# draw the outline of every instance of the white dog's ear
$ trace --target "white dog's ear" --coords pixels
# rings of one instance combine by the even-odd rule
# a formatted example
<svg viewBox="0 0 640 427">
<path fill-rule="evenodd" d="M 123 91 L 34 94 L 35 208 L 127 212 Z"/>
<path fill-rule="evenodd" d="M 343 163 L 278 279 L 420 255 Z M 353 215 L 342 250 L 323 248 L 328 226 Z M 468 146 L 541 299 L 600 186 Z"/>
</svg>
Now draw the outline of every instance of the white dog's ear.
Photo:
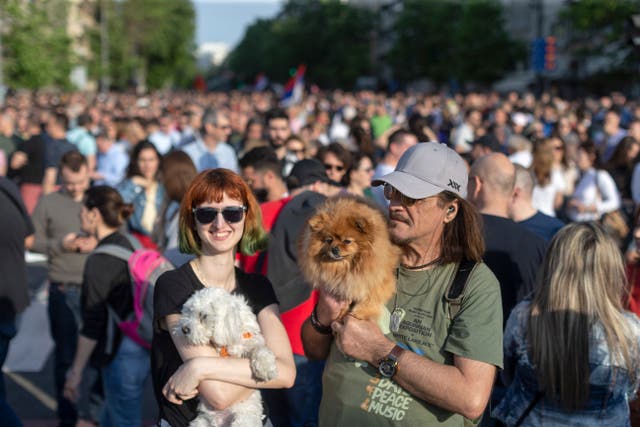
<svg viewBox="0 0 640 427">
<path fill-rule="evenodd" d="M 233 343 L 241 337 L 242 333 L 241 329 L 242 327 L 242 323 L 240 317 L 240 312 L 236 310 L 230 310 L 225 317 L 224 320 L 225 329 L 228 335 L 227 340 L 229 344 Z"/>
<path fill-rule="evenodd" d="M 232 297 L 221 299 L 215 303 L 215 321 L 213 318 L 213 340 L 217 345 L 226 346 L 234 344 L 238 339 L 241 334 L 240 330 L 241 328 L 240 313 L 236 308 Z"/>
</svg>

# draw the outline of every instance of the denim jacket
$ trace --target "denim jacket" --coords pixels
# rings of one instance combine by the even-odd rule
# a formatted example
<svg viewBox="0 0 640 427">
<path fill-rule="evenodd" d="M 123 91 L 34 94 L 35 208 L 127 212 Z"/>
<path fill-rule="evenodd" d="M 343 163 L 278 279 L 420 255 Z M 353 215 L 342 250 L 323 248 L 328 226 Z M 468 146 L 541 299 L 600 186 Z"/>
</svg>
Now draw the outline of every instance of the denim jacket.
<svg viewBox="0 0 640 427">
<path fill-rule="evenodd" d="M 630 426 L 628 400 L 634 398 L 638 385 L 637 381 L 632 382 L 625 368 L 612 365 L 604 331 L 600 324 L 595 324 L 592 329 L 589 343 L 590 387 L 589 398 L 585 409 L 573 412 L 567 412 L 556 402 L 544 395 L 532 408 L 530 412 L 522 422 L 522 426 L 600 426 L 615 427 Z M 527 342 L 527 332 L 530 309 L 530 301 L 523 301 L 514 308 L 508 320 L 504 336 L 504 351 L 505 371 L 503 377 L 512 379 L 502 400 L 491 415 L 509 426 L 513 426 L 534 400 L 539 391 L 537 375 L 530 359 L 530 347 Z M 640 351 L 640 321 L 634 314 L 627 312 L 623 315 L 628 321 L 635 338 L 630 351 L 637 359 Z M 638 366 L 639 360 L 634 360 L 634 366 Z M 634 376 L 639 376 L 637 371 Z"/>
<path fill-rule="evenodd" d="M 131 179 L 124 179 L 117 187 L 117 189 L 126 203 L 132 203 L 135 209 L 128 221 L 129 230 L 141 233 L 145 235 L 150 235 L 153 230 L 146 230 L 141 223 L 142 217 L 147 201 L 146 193 L 143 187 L 134 183 Z M 155 202 L 158 214 L 160 214 L 162 205 L 165 195 L 165 191 L 163 185 L 159 183 L 156 195 Z"/>
</svg>

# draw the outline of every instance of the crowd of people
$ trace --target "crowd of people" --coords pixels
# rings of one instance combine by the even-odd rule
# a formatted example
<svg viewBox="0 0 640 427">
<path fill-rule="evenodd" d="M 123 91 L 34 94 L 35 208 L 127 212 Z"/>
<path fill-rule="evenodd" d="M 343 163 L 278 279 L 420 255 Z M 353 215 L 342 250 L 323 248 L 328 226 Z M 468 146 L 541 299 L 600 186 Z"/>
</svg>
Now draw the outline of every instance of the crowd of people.
<svg viewBox="0 0 640 427">
<path fill-rule="evenodd" d="M 8 234 L 0 252 L 0 306 L 0 363 L 4 360 L 20 314 L 28 302 L 23 252 L 27 250 L 47 255 L 50 332 L 55 343 L 54 378 L 60 426 L 73 426 L 80 418 L 104 426 L 140 425 L 144 382 L 150 374 L 159 408 L 158 426 L 186 426 L 196 415 L 198 398 L 222 410 L 259 388 L 267 409 L 265 421 L 274 426 L 419 425 L 462 426 L 466 421 L 488 425 L 632 425 L 640 368 L 640 287 L 640 216 L 640 103 L 617 93 L 569 101 L 548 93 L 393 94 L 312 91 L 296 104 L 281 108 L 277 96 L 268 92 L 116 94 L 15 93 L 0 107 L 0 226 Z M 345 193 L 368 199 L 387 214 L 391 238 L 402 250 L 395 297 L 387 305 L 387 316 L 376 323 L 342 315 L 351 303 L 311 289 L 298 268 L 298 238 L 307 221 L 325 200 Z M 197 290 L 214 286 L 245 295 L 275 356 L 279 376 L 264 383 L 253 379 L 248 361 L 221 357 L 209 346 L 193 347 L 174 333 L 184 302 Z M 108 245 L 131 251 L 139 246 L 160 252 L 175 268 L 157 280 L 152 348 L 145 348 L 120 331 L 112 316 L 126 318 L 133 310 L 128 264 L 104 251 Z M 0 418 L 21 425 L 8 406 L 0 383 Z M 450 298 L 452 283 L 462 283 L 458 298 Z"/>
</svg>

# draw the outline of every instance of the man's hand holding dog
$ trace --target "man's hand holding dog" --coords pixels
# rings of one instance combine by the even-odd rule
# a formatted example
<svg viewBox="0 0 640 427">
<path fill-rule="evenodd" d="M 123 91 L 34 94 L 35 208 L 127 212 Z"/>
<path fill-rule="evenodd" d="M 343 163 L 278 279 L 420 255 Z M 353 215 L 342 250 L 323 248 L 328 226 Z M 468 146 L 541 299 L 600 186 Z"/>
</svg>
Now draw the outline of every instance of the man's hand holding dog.
<svg viewBox="0 0 640 427">
<path fill-rule="evenodd" d="M 346 355 L 355 359 L 365 361 L 377 367 L 379 361 L 389 354 L 394 347 L 394 343 L 385 337 L 375 321 L 358 319 L 350 315 L 346 315 L 341 321 L 335 321 L 331 324 L 335 337 L 338 348 Z"/>
</svg>

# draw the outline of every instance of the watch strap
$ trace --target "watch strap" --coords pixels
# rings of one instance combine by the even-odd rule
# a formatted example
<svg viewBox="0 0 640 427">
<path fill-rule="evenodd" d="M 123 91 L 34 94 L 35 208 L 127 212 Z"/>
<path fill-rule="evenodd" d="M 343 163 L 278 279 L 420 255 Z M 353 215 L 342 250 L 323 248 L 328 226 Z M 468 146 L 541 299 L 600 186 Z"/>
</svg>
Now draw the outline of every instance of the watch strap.
<svg viewBox="0 0 640 427">
<path fill-rule="evenodd" d="M 391 359 L 397 362 L 400 356 L 404 351 L 404 349 L 398 345 L 396 343 L 392 349 L 390 353 L 388 354 L 386 358 Z"/>
</svg>

